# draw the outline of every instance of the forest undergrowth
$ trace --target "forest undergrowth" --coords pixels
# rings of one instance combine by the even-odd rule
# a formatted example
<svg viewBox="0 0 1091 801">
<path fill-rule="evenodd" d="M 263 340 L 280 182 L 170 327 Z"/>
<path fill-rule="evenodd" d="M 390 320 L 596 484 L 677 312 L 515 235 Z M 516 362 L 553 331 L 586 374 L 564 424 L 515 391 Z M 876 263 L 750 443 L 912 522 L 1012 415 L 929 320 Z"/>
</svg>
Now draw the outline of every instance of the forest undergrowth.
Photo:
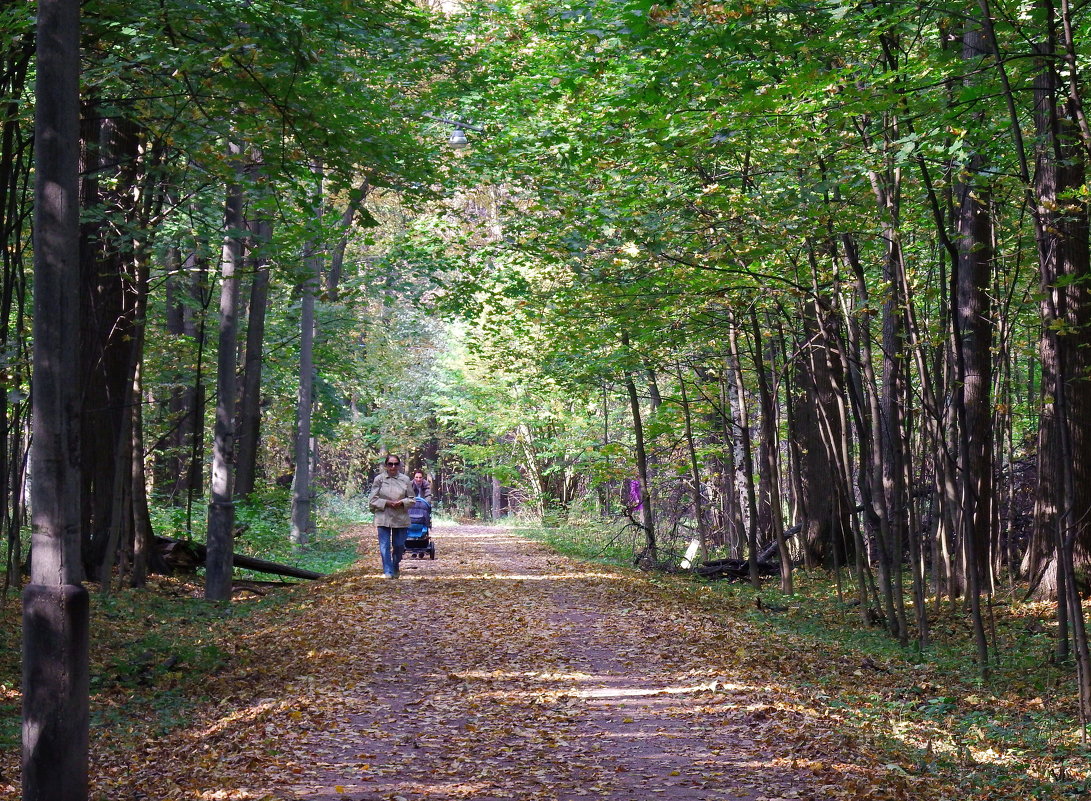
<svg viewBox="0 0 1091 801">
<path fill-rule="evenodd" d="M 832 579 L 820 573 L 796 573 L 796 594 L 785 598 L 768 586 L 759 593 L 747 585 L 696 581 L 686 573 L 657 575 L 615 565 L 631 579 L 631 591 L 654 599 L 669 614 L 715 615 L 725 628 L 757 632 L 732 658 L 758 675 L 775 676 L 775 685 L 786 689 L 785 703 L 807 703 L 840 721 L 846 741 L 877 754 L 889 774 L 930 788 L 928 798 L 1057 799 L 1086 797 L 1091 772 L 1087 749 L 1081 743 L 1071 666 L 1053 664 L 1052 614 L 1048 604 L 1022 602 L 1017 589 L 994 604 L 995 637 L 1002 657 L 984 686 L 971 659 L 971 637 L 960 611 L 947 604 L 931 611 L 933 644 L 923 652 L 897 646 L 881 628 L 865 627 L 852 604 L 839 599 Z M 293 626 L 310 604 L 316 585 L 244 588 L 230 605 L 203 602 L 200 578 L 159 578 L 145 591 L 121 591 L 107 598 L 92 592 L 92 741 L 109 741 L 111 758 L 122 764 L 146 742 L 192 722 L 224 699 L 275 687 L 276 675 L 246 643 L 256 630 L 293 644 L 305 639 L 293 634 Z M 17 798 L 19 682 L 19 604 L 9 596 L 0 610 L 0 798 Z M 819 772 L 826 759 L 807 747 L 800 766 Z M 340 535 L 341 549 L 351 548 L 371 530 L 357 528 Z M 556 532 L 521 530 L 522 534 L 556 543 Z"/>
</svg>

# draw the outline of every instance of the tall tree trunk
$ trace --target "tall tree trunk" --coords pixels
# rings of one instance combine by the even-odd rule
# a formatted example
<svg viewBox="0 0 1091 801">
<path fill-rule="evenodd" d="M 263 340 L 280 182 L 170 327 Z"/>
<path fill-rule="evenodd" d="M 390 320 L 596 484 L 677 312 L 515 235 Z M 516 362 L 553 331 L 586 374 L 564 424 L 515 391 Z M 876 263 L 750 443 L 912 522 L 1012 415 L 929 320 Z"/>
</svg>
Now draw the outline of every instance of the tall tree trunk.
<svg viewBox="0 0 1091 801">
<path fill-rule="evenodd" d="M 177 370 L 167 405 L 172 428 L 163 440 L 166 450 L 160 479 L 157 484 L 170 503 L 190 509 L 194 498 L 202 493 L 203 436 L 201 432 L 204 416 L 205 391 L 204 384 L 205 320 L 212 293 L 208 290 L 208 262 L 192 251 L 183 262 L 177 248 L 168 249 L 168 267 L 171 271 L 166 282 L 166 325 L 168 333 L 195 349 L 193 371 Z"/>
<path fill-rule="evenodd" d="M 32 541 L 31 579 L 23 594 L 23 717 L 22 788 L 24 801 L 86 801 L 88 790 L 89 666 L 89 601 L 81 582 L 80 380 L 79 343 L 71 340 L 80 333 L 79 192 L 79 4 L 77 0 L 39 0 L 37 7 L 37 49 L 35 123 L 34 319 Z"/>
<path fill-rule="evenodd" d="M 642 417 L 639 399 L 632 371 L 627 368 L 624 372 L 624 380 L 628 395 L 633 420 L 636 464 L 640 486 L 641 523 L 645 537 L 645 554 L 654 564 L 658 559 L 655 520 L 649 486 L 649 473 Z M 629 356 L 630 342 L 627 333 L 621 333 L 622 346 Z"/>
<path fill-rule="evenodd" d="M 217 403 L 213 442 L 213 453 L 207 525 L 207 545 L 205 597 L 210 600 L 225 600 L 230 597 L 232 584 L 234 505 L 232 497 L 232 465 L 234 449 L 234 413 L 236 386 L 237 329 L 239 269 L 243 256 L 241 233 L 245 223 L 241 182 L 241 149 L 232 143 L 229 147 L 229 156 L 236 161 L 237 180 L 228 186 L 225 207 L 225 237 L 222 256 L 217 369 Z"/>
<path fill-rule="evenodd" d="M 313 402 L 313 375 L 314 371 L 313 352 L 315 317 L 315 292 L 318 280 L 320 257 L 317 251 L 319 245 L 317 240 L 308 244 L 304 259 L 305 274 L 301 286 L 299 387 L 297 409 L 297 425 L 295 435 L 295 472 L 292 487 L 292 509 L 291 542 L 297 547 L 306 544 L 311 527 L 311 422 Z"/>
<path fill-rule="evenodd" d="M 363 213 L 369 225 L 377 225 L 376 221 L 363 209 L 371 189 L 370 176 L 365 176 L 358 187 L 351 194 L 351 198 L 338 223 L 339 236 L 332 250 L 326 275 L 325 291 L 329 302 L 336 302 L 342 277 L 344 256 L 348 245 L 350 229 L 357 214 Z"/>
<path fill-rule="evenodd" d="M 763 504 L 766 510 L 767 533 L 777 545 L 780 564 L 781 591 L 789 595 L 793 592 L 791 560 L 784 533 L 780 487 L 780 474 L 777 457 L 778 451 L 777 410 L 776 400 L 772 385 L 772 363 L 773 353 L 771 345 L 768 353 L 770 364 L 768 372 L 763 355 L 763 342 L 761 329 L 755 310 L 751 307 L 750 314 L 753 337 L 755 369 L 761 413 L 759 457 Z"/>
<path fill-rule="evenodd" d="M 801 509 L 804 547 L 809 551 L 809 558 L 830 568 L 845 565 L 853 550 L 851 511 L 854 505 L 850 489 L 852 472 L 847 441 L 847 415 L 843 393 L 843 372 L 836 334 L 836 320 L 818 294 L 817 260 L 812 245 L 809 250 L 814 298 L 800 305 L 804 342 L 796 362 L 796 371 L 804 399 L 797 406 L 797 438 L 801 444 L 800 465 Z"/>
<path fill-rule="evenodd" d="M 86 178 L 86 199 L 101 215 L 85 224 L 82 259 L 84 347 L 83 469 L 86 549 L 83 555 L 87 574 L 108 584 L 114 563 L 116 542 L 130 542 L 132 531 L 127 494 L 131 469 L 131 447 L 128 437 L 135 352 L 133 346 L 134 309 L 139 302 L 132 242 L 118 231 L 141 228 L 143 221 L 139 206 L 141 161 L 139 127 L 127 118 L 104 118 L 87 131 L 87 166 L 94 169 L 103 180 Z"/>
<path fill-rule="evenodd" d="M 321 229 L 323 194 L 323 171 L 321 165 L 316 164 L 311 167 L 315 182 L 313 209 L 318 228 L 305 248 L 303 256 L 303 274 L 300 286 L 301 305 L 300 320 L 300 357 L 295 454 L 295 472 L 292 487 L 292 512 L 291 541 L 297 548 L 307 543 L 311 529 L 312 477 L 312 447 L 311 432 L 313 401 L 314 369 L 313 352 L 315 329 L 315 297 L 321 273 Z"/>
<path fill-rule="evenodd" d="M 251 289 L 245 351 L 242 395 L 240 401 L 238 447 L 235 490 L 236 497 L 245 498 L 254 491 L 257 461 L 260 442 L 262 371 L 265 323 L 268 301 L 269 273 L 267 248 L 271 240 L 272 228 L 268 218 L 263 217 L 254 224 L 254 235 L 256 246 L 253 252 L 253 278 Z"/>
<path fill-rule="evenodd" d="M 720 416 L 723 433 L 723 446 L 721 490 L 724 524 L 729 555 L 733 558 L 739 558 L 743 552 L 743 543 L 746 537 L 737 478 L 735 431 L 738 427 L 735 417 L 727 372 L 725 368 L 719 375 Z"/>
<path fill-rule="evenodd" d="M 154 531 L 152 525 L 147 493 L 143 428 L 143 403 L 134 404 L 133 415 L 131 490 L 134 524 L 133 556 L 129 580 L 130 586 L 138 588 L 146 585 L 151 549 L 154 543 Z M 143 394 L 142 386 L 143 362 L 138 365 L 134 380 L 133 397 L 139 400 Z M 144 337 L 144 324 L 139 327 L 140 337 Z"/>
<path fill-rule="evenodd" d="M 753 586 L 760 589 L 761 581 L 757 565 L 758 547 L 758 520 L 757 499 L 754 484 L 753 454 L 751 441 L 748 408 L 743 380 L 737 333 L 737 324 L 732 312 L 729 317 L 729 328 L 730 368 L 735 377 L 735 385 L 737 396 L 737 407 L 740 423 L 739 427 L 741 444 L 742 464 L 748 507 L 747 548 L 748 567 L 750 579 Z"/>
<path fill-rule="evenodd" d="M 857 439 L 859 454 L 859 468 L 857 472 L 857 486 L 862 502 L 863 523 L 870 541 L 875 543 L 886 536 L 881 514 L 884 502 L 881 493 L 881 481 L 875 468 L 880 459 L 875 452 L 879 445 L 879 414 L 873 363 L 872 338 L 867 318 L 860 319 L 853 309 L 869 309 L 871 300 L 863 268 L 854 238 L 846 235 L 841 238 L 843 260 L 853 273 L 855 294 L 851 300 L 847 297 L 842 298 L 843 314 L 848 330 L 847 388 Z M 862 531 L 858 531 L 857 549 L 860 554 L 859 574 L 862 580 L 870 580 L 870 555 Z M 883 605 L 890 597 L 875 598 L 876 610 L 885 606 L 885 615 L 893 617 L 892 603 Z M 861 614 L 866 621 L 868 611 L 862 607 Z"/>
<path fill-rule="evenodd" d="M 35 38 L 31 29 L 23 35 L 12 37 L 0 57 L 0 107 L 0 260 L 3 280 L 0 304 L 0 347 L 7 353 L 13 373 L 11 380 L 13 386 L 22 386 L 25 379 L 30 338 L 25 315 L 26 285 L 24 273 L 28 210 L 24 200 L 32 181 L 32 131 L 27 131 L 24 116 L 20 113 L 21 98 L 25 97 L 28 72 L 35 53 Z M 2 594 L 6 598 L 9 588 L 20 585 L 20 563 L 22 559 L 22 480 L 25 445 L 23 435 L 26 404 L 23 400 L 11 400 L 5 392 L 0 399 L 0 500 L 0 528 L 6 541 L 6 566 Z"/>
<path fill-rule="evenodd" d="M 1064 98 L 1061 78 L 1054 69 L 1058 53 L 1056 9 L 1045 0 L 1050 37 L 1040 48 L 1041 69 L 1035 88 L 1035 118 L 1038 135 L 1034 186 L 1043 319 L 1042 350 L 1043 390 L 1053 401 L 1053 409 L 1042 415 L 1042 425 L 1052 425 L 1043 435 L 1053 440 L 1047 452 L 1054 464 L 1042 465 L 1042 473 L 1053 479 L 1050 498 L 1042 511 L 1052 517 L 1059 584 L 1058 615 L 1065 605 L 1076 655 L 1082 721 L 1091 719 L 1091 663 L 1084 616 L 1075 579 L 1077 566 L 1085 568 L 1091 558 L 1091 461 L 1083 456 L 1091 449 L 1091 355 L 1091 293 L 1087 287 L 1090 269 L 1088 209 L 1079 192 L 1085 183 L 1089 141 L 1081 140 L 1079 96 Z"/>
<path fill-rule="evenodd" d="M 876 510 L 879 519 L 880 535 L 877 540 L 879 555 L 879 572 L 889 632 L 905 645 L 908 641 L 901 568 L 908 512 L 908 489 L 904 484 L 905 436 L 903 410 L 907 399 L 904 357 L 904 300 L 901 291 L 904 267 L 900 236 L 900 207 L 901 169 L 888 167 L 884 172 L 871 173 L 872 188 L 882 217 L 882 237 L 885 244 L 883 276 L 889 288 L 881 316 L 882 348 L 882 378 L 881 387 L 871 380 L 868 390 L 872 405 L 872 436 L 876 447 L 872 452 L 873 487 L 878 488 Z"/>
<path fill-rule="evenodd" d="M 992 486 L 993 460 L 991 387 L 992 337 L 989 295 L 992 265 L 992 228 L 987 206 L 988 195 L 980 174 L 984 164 L 981 156 L 975 153 L 963 168 L 963 180 L 956 185 L 959 254 L 952 277 L 952 295 L 957 300 L 953 317 L 956 372 L 955 410 L 959 417 L 961 537 L 964 551 L 968 597 L 980 671 L 984 679 L 988 676 L 988 650 L 980 604 L 981 593 L 991 589 L 990 527 L 992 522 Z M 970 22 L 963 36 L 963 57 L 972 69 L 986 53 L 985 43 L 979 24 Z"/>
<path fill-rule="evenodd" d="M 680 363 L 676 361 L 676 372 L 679 382 L 681 401 L 684 423 L 684 432 L 689 458 L 696 532 L 701 554 L 702 561 L 707 561 L 707 534 L 705 526 L 704 501 L 702 494 L 702 485 L 693 433 L 692 416 L 684 377 Z"/>
</svg>

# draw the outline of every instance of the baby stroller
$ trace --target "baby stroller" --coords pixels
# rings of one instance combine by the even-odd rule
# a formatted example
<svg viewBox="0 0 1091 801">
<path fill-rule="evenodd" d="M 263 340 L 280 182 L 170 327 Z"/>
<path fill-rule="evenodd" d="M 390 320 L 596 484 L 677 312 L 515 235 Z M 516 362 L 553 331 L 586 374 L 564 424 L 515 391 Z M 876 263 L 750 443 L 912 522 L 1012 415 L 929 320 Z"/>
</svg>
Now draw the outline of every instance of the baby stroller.
<svg viewBox="0 0 1091 801">
<path fill-rule="evenodd" d="M 431 559 L 435 560 L 435 544 L 430 540 L 431 517 L 431 507 L 428 501 L 418 496 L 409 510 L 410 523 L 406 540 L 406 554 L 414 558 L 423 558 L 427 555 Z"/>
</svg>

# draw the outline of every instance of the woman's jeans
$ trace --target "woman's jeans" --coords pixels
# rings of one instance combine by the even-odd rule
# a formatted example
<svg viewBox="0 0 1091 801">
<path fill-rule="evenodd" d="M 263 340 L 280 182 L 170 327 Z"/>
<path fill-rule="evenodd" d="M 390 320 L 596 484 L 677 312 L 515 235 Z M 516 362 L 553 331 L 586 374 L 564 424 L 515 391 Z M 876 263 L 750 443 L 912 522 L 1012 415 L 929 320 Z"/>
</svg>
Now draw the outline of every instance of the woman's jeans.
<svg viewBox="0 0 1091 801">
<path fill-rule="evenodd" d="M 394 528 L 383 526 L 377 526 L 378 539 L 383 571 L 387 575 L 397 575 L 400 563 L 405 550 L 408 528 Z"/>
</svg>

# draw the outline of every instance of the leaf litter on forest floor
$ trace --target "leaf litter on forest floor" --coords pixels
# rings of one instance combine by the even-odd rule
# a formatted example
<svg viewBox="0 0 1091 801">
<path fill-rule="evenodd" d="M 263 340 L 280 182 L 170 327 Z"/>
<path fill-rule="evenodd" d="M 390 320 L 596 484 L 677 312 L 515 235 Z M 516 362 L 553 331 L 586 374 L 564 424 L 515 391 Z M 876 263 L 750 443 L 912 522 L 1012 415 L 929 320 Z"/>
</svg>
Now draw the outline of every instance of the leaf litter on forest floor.
<svg viewBox="0 0 1091 801">
<path fill-rule="evenodd" d="M 675 799 L 915 799 L 1019 798 L 1044 790 L 1030 777 L 1001 791 L 932 764 L 923 750 L 899 745 L 890 732 L 858 726 L 825 695 L 796 680 L 844 658 L 810 642 L 769 638 L 730 608 L 631 570 L 585 567 L 496 528 L 436 529 L 444 548 L 436 560 L 406 560 L 400 582 L 379 579 L 370 535 L 363 533 L 364 566 L 297 589 L 286 604 L 226 622 L 220 647 L 232 655 L 202 687 L 210 701 L 192 711 L 192 723 L 151 739 L 109 730 L 93 737 L 92 776 L 94 799 L 259 799 L 337 801 L 449 799 Z"/>
</svg>

